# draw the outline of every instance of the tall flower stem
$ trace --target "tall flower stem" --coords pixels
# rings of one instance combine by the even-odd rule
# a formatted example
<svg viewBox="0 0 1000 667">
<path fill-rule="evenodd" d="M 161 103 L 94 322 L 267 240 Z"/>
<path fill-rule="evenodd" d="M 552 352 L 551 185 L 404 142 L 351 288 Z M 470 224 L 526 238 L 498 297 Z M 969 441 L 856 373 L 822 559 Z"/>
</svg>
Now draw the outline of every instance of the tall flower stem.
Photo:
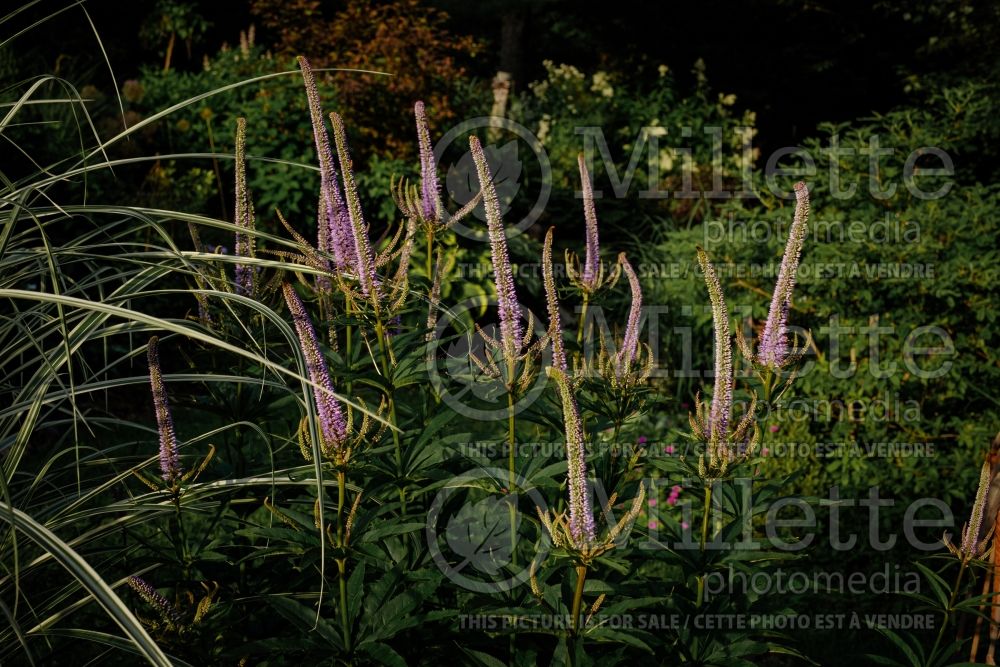
<svg viewBox="0 0 1000 667">
<path fill-rule="evenodd" d="M 346 549 L 345 540 L 344 512 L 346 497 L 346 473 L 340 469 L 337 473 L 338 496 L 337 513 L 337 545 L 341 550 L 342 556 L 336 560 L 338 569 L 339 599 L 339 605 L 344 644 L 349 654 L 351 650 L 351 637 L 347 606 L 347 576 L 346 559 L 343 555 Z"/>
<path fill-rule="evenodd" d="M 516 480 L 515 457 L 516 442 L 515 425 L 515 404 L 513 392 L 508 392 L 508 447 L 509 489 L 513 489 Z"/>
<path fill-rule="evenodd" d="M 932 658 L 936 655 L 945 633 L 952 619 L 955 604 L 968 564 L 968 560 L 963 557 L 960 562 L 960 568 L 950 595 L 948 606 L 944 613 L 944 618 L 938 632 L 930 655 Z"/>
<path fill-rule="evenodd" d="M 426 235 L 427 254 L 426 261 L 426 270 L 428 279 L 432 284 L 434 279 L 433 274 L 433 266 L 434 262 L 433 257 L 434 236 L 433 232 L 428 231 Z"/>
<path fill-rule="evenodd" d="M 343 524 L 343 514 L 345 502 L 346 487 L 346 474 L 342 471 L 337 471 L 338 489 L 337 529 L 338 546 L 343 546 L 344 525 Z"/>
<path fill-rule="evenodd" d="M 587 573 L 587 567 L 584 565 L 577 565 L 576 570 L 577 578 L 571 610 L 571 628 L 574 635 L 578 634 L 583 594 Z"/>
<path fill-rule="evenodd" d="M 389 395 L 388 404 L 392 428 L 393 441 L 394 443 L 397 471 L 402 475 L 402 462 L 400 437 L 396 427 L 398 422 L 395 402 L 392 394 Z M 399 494 L 401 505 L 401 513 L 405 515 L 407 510 L 406 490 L 405 485 L 401 483 L 399 489 Z"/>
<path fill-rule="evenodd" d="M 581 350 L 581 354 L 583 349 L 584 333 L 586 327 L 586 323 L 589 301 L 589 294 L 585 292 L 583 295 L 582 307 L 577 336 L 577 343 Z"/>
<path fill-rule="evenodd" d="M 516 482 L 516 462 L 515 403 L 513 391 L 508 391 L 508 466 L 509 470 L 508 493 L 514 498 L 514 490 Z M 516 503 L 512 502 L 509 505 L 512 563 L 517 566 L 517 553 L 516 549 L 517 543 L 517 510 Z"/>
<path fill-rule="evenodd" d="M 340 558 L 337 562 L 339 578 L 339 601 L 342 630 L 344 639 L 344 643 L 347 653 L 350 653 L 352 649 L 352 640 L 350 630 L 350 623 L 348 618 L 347 601 L 347 582 L 346 559 Z"/>
<path fill-rule="evenodd" d="M 706 547 L 710 512 L 713 492 L 712 485 L 707 485 L 704 490 L 704 504 L 699 546 L 700 551 L 704 552 Z"/>
<path fill-rule="evenodd" d="M 183 514 L 180 499 L 180 493 L 178 491 L 173 494 L 173 502 L 175 509 L 175 517 L 177 533 L 176 537 L 178 544 L 178 553 L 181 560 L 183 572 L 186 579 L 191 577 L 190 567 L 191 561 L 188 549 L 185 530 L 183 524 Z"/>
<path fill-rule="evenodd" d="M 352 395 L 352 387 L 353 383 L 350 378 L 350 374 L 353 358 L 353 328 L 349 321 L 353 315 L 353 306 L 351 301 L 348 297 L 345 302 L 345 310 L 348 322 L 345 328 L 345 344 L 346 362 L 349 374 L 346 385 L 348 396 Z"/>
<path fill-rule="evenodd" d="M 389 341 L 384 326 L 377 312 L 375 323 L 377 338 L 383 365 L 382 373 L 387 383 L 385 393 L 389 410 L 391 431 L 394 447 L 394 456 L 397 470 L 397 474 L 402 474 L 402 462 L 401 441 L 397 426 L 398 422 L 393 388 L 389 376 L 392 367 L 391 362 L 393 357 Z M 399 484 L 399 494 L 402 514 L 406 514 L 406 498 L 405 485 Z"/>
<path fill-rule="evenodd" d="M 763 374 L 762 381 L 762 386 L 764 399 L 769 405 L 770 403 L 775 383 L 775 373 L 770 367 L 766 367 Z"/>
<path fill-rule="evenodd" d="M 699 545 L 699 550 L 703 556 L 705 552 L 708 534 L 709 521 L 713 494 L 713 487 L 709 483 L 704 490 L 704 503 Z M 697 599 L 696 606 L 700 607 L 704 600 L 704 591 L 705 579 L 704 575 L 700 575 L 697 580 Z"/>
</svg>

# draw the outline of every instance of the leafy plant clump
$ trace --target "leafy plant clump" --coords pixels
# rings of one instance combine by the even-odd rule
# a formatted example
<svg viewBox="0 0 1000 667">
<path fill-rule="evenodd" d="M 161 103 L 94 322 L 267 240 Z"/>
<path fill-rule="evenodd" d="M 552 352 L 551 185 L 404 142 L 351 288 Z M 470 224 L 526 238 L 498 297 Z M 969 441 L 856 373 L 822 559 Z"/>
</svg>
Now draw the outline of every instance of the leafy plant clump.
<svg viewBox="0 0 1000 667">
<path fill-rule="evenodd" d="M 734 585 L 799 561 L 799 526 L 774 522 L 789 490 L 816 483 L 815 471 L 767 456 L 783 423 L 776 417 L 798 389 L 822 381 L 798 377 L 810 352 L 798 318 L 826 313 L 800 270 L 821 250 L 808 233 L 817 211 L 829 207 L 829 191 L 797 182 L 780 210 L 789 214 L 773 281 L 755 307 L 762 325 L 755 336 L 732 326 L 733 292 L 715 263 L 733 248 L 692 243 L 685 249 L 713 337 L 702 353 L 714 370 L 689 407 L 652 378 L 658 352 L 645 343 L 642 251 L 609 252 L 586 155 L 569 152 L 565 126 L 544 113 L 558 178 L 581 187 L 573 233 L 548 226 L 539 247 L 506 221 L 489 131 L 467 135 L 470 196 L 456 211 L 444 203 L 429 121 L 434 105 L 413 104 L 410 178 L 394 175 L 381 193 L 356 169 L 345 116 L 329 110 L 329 95 L 307 58 L 298 57 L 295 72 L 261 73 L 277 61 L 247 38 L 196 78 L 145 76 L 167 98 L 224 70 L 215 87 L 244 90 L 220 115 L 191 89 L 179 115 L 144 109 L 132 126 L 107 138 L 94 129 L 97 147 L 27 178 L 3 181 L 0 203 L 0 481 L 0 615 L 0 663 L 17 664 L 294 665 L 430 665 L 448 655 L 470 665 L 681 663 L 717 665 L 808 663 L 806 641 L 782 620 L 799 618 L 796 598 Z M 156 126 L 170 133 L 197 133 L 232 145 L 233 176 L 224 219 L 137 202 L 127 205 L 63 202 L 65 181 L 93 177 L 140 160 L 117 152 L 124 140 Z M 931 594 L 914 596 L 939 620 L 934 637 L 871 628 L 916 665 L 946 664 L 967 647 L 955 637 L 961 613 L 981 614 L 991 594 L 967 597 L 971 576 L 992 556 L 990 464 L 985 464 L 969 522 L 940 571 L 918 564 Z M 579 103 L 595 114 L 631 115 L 614 105 L 614 81 L 553 67 L 521 112 Z M 287 131 L 311 147 L 317 180 L 298 179 L 293 155 L 275 157 Z M 686 413 L 687 425 L 667 435 L 647 436 L 663 411 Z M 511 259 L 515 243 L 520 254 L 534 253 L 541 279 L 527 284 Z M 229 74 L 295 83 L 295 89 L 236 86 Z M 223 172 L 214 165 L 194 177 L 203 199 Z M 481 284 L 464 278 L 457 266 L 474 259 L 485 269 Z M 481 248 L 455 239 L 458 223 L 481 232 Z M 691 224 L 717 210 L 665 207 Z M 238 114 L 240 104 L 265 106 L 254 124 Z M 281 11 L 262 1 L 257 10 L 281 25 Z M 596 317 L 598 307 L 614 303 L 611 326 Z M 276 182 L 260 173 L 274 164 L 288 169 Z M 712 113 L 734 126 L 723 97 Z M 978 301 L 964 318 L 992 319 Z M 739 178 L 740 164 L 725 164 L 726 179 Z M 953 294 L 921 294 L 930 304 Z M 135 83 L 130 104 L 144 104 Z M 954 585 L 943 576 L 958 565 Z"/>
</svg>

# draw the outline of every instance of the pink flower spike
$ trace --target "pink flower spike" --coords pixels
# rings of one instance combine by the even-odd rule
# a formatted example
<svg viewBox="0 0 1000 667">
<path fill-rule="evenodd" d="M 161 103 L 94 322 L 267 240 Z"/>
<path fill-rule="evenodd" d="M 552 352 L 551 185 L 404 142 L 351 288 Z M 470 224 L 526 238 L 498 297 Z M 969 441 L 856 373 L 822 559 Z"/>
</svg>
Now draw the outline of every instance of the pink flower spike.
<svg viewBox="0 0 1000 667">
<path fill-rule="evenodd" d="M 616 374 L 619 378 L 629 372 L 639 350 L 639 329 L 642 312 L 642 295 L 640 281 L 624 253 L 619 253 L 619 261 L 629 281 L 632 299 L 630 310 L 622 343 L 615 360 Z"/>
<path fill-rule="evenodd" d="M 518 303 L 496 188 L 479 139 L 474 134 L 469 140 L 471 153 L 476 167 L 483 199 L 483 203 L 487 219 L 495 286 L 497 293 L 497 305 L 500 322 L 501 345 L 506 363 L 511 363 L 517 356 L 522 335 L 520 319 L 520 308 Z"/>
<path fill-rule="evenodd" d="M 421 170 L 421 212 L 425 220 L 439 223 L 442 217 L 441 213 L 442 203 L 440 197 L 440 186 L 436 173 L 436 165 L 423 101 L 417 101 L 414 107 L 418 139 Z"/>
<path fill-rule="evenodd" d="M 183 471 L 180 463 L 179 448 L 166 389 L 162 376 L 158 352 L 158 337 L 154 336 L 149 339 L 147 347 L 148 365 L 154 405 L 158 428 L 160 449 L 159 457 L 163 480 L 171 485 L 182 476 Z"/>
<path fill-rule="evenodd" d="M 762 332 L 758 349 L 758 363 L 777 369 L 783 364 L 788 354 L 787 321 L 789 306 L 795 285 L 796 275 L 804 242 L 808 229 L 808 219 L 810 208 L 808 188 L 803 181 L 794 185 L 796 204 L 793 219 L 772 297 L 768 315 Z"/>
<path fill-rule="evenodd" d="M 595 289 L 600 273 L 600 263 L 598 229 L 592 184 L 583 153 L 578 158 L 584 207 L 586 228 L 586 255 L 583 270 L 582 283 L 589 289 Z"/>
</svg>

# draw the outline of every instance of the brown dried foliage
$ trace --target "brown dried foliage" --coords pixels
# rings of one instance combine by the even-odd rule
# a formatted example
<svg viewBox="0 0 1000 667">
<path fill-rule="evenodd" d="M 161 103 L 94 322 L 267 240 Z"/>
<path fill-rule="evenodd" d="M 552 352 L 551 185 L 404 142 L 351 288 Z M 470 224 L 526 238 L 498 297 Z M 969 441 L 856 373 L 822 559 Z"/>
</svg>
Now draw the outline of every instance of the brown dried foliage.
<svg viewBox="0 0 1000 667">
<path fill-rule="evenodd" d="M 391 72 L 391 77 L 345 72 L 329 73 L 338 92 L 335 107 L 352 129 L 363 137 L 359 147 L 401 158 L 412 157 L 415 153 L 412 113 L 413 103 L 419 99 L 424 101 L 435 125 L 453 118 L 456 112 L 451 106 L 457 84 L 466 74 L 465 65 L 481 47 L 472 37 L 454 35 L 447 30 L 447 13 L 424 6 L 417 0 L 395 0 L 388 2 L 365 0 L 348 2 L 337 11 L 324 10 L 319 0 L 252 0 L 252 12 L 276 40 L 275 49 L 280 52 L 308 56 L 315 68 L 331 67 Z"/>
</svg>

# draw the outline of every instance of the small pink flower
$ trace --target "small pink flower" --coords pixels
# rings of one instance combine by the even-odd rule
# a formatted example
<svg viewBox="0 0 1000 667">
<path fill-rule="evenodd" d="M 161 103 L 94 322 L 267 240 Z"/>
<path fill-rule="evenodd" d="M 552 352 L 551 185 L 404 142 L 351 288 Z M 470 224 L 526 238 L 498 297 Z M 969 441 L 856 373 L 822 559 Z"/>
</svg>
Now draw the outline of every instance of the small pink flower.
<svg viewBox="0 0 1000 667">
<path fill-rule="evenodd" d="M 642 445 L 646 443 L 648 441 L 647 440 L 646 436 L 640 436 L 638 439 L 638 444 Z"/>
<path fill-rule="evenodd" d="M 671 490 L 672 494 L 679 494 L 683 489 L 684 488 L 679 485 L 674 485 Z"/>
<path fill-rule="evenodd" d="M 775 433 L 779 431 L 780 427 L 776 424 L 774 424 L 769 427 L 769 429 L 771 433 Z"/>
<path fill-rule="evenodd" d="M 668 505 L 673 506 L 678 502 L 678 499 L 674 496 L 670 496 L 667 500 Z"/>
<path fill-rule="evenodd" d="M 667 445 L 664 450 L 666 454 L 670 455 L 674 454 L 676 448 L 672 445 Z"/>
<path fill-rule="evenodd" d="M 648 528 L 652 530 L 657 528 L 658 524 L 659 523 L 655 520 L 651 520 L 648 524 Z"/>
<path fill-rule="evenodd" d="M 761 455 L 766 457 L 767 456 L 769 455 L 769 449 L 765 447 L 765 448 L 762 449 L 761 454 Z"/>
<path fill-rule="evenodd" d="M 682 521 L 680 525 L 683 530 L 687 530 L 690 526 L 688 522 L 684 522 Z"/>
<path fill-rule="evenodd" d="M 657 504 L 657 499 L 655 498 L 650 498 L 648 501 L 648 505 L 651 507 L 655 507 Z"/>
<path fill-rule="evenodd" d="M 690 404 L 686 402 L 682 402 L 681 405 L 682 409 L 688 409 L 690 406 Z"/>
</svg>

